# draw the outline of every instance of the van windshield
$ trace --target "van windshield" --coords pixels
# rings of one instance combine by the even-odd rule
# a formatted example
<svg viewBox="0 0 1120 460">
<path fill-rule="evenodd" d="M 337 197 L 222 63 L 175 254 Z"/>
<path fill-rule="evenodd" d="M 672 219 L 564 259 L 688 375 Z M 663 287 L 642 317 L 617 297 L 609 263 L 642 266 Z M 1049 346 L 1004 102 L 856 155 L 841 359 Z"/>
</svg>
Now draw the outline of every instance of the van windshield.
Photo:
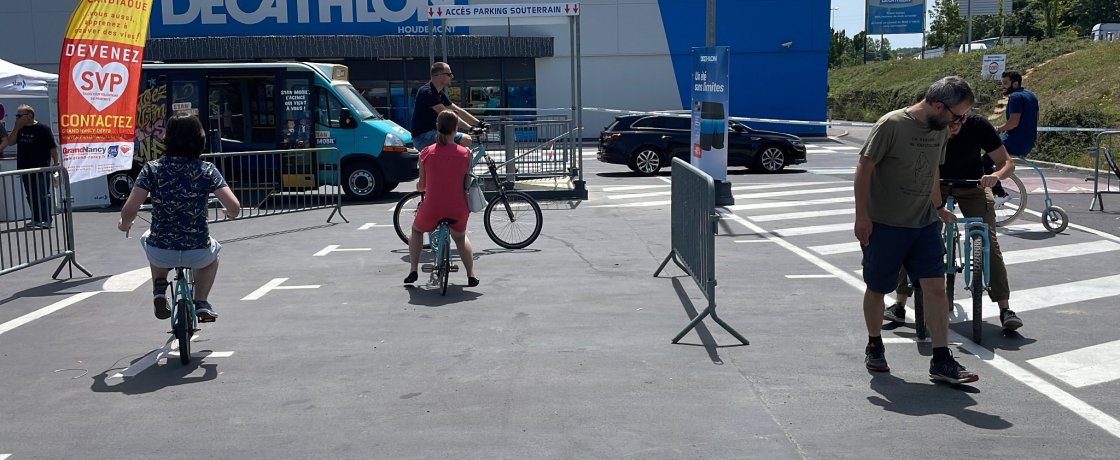
<svg viewBox="0 0 1120 460">
<path fill-rule="evenodd" d="M 364 120 L 369 119 L 382 119 L 379 113 L 370 105 L 366 99 L 359 94 L 353 86 L 347 83 L 333 85 L 340 97 L 356 112 L 352 114 L 356 119 Z"/>
</svg>

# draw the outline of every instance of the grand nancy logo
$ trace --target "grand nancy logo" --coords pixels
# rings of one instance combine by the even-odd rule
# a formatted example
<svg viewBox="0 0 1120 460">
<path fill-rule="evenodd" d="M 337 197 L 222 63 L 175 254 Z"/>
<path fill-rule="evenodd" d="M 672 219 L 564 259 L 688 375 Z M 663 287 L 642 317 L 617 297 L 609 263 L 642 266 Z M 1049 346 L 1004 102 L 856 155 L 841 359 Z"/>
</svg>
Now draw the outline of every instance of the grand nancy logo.
<svg viewBox="0 0 1120 460">
<path fill-rule="evenodd" d="M 77 63 L 72 70 L 73 83 L 78 92 L 99 112 L 110 106 L 120 98 L 127 86 L 129 79 L 129 72 L 126 66 L 117 62 L 111 62 L 103 66 L 96 61 L 87 59 Z"/>
</svg>

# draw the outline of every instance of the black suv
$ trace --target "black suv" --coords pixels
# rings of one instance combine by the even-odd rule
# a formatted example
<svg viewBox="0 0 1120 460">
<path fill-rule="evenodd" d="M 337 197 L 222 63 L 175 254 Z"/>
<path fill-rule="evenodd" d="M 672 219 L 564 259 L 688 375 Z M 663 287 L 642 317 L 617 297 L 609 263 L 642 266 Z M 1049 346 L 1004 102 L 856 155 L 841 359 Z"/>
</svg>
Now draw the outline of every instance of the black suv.
<svg viewBox="0 0 1120 460">
<path fill-rule="evenodd" d="M 600 134 L 597 158 L 602 162 L 616 164 L 626 164 L 632 170 L 643 175 L 654 175 L 663 167 L 671 164 L 671 158 L 679 157 L 687 161 L 691 150 L 690 117 L 682 116 L 646 114 L 619 116 Z M 728 166 L 744 166 L 764 173 L 776 173 L 787 165 L 806 163 L 806 150 L 804 142 L 797 136 L 773 132 L 755 130 L 735 121 L 730 121 L 728 133 Z"/>
</svg>

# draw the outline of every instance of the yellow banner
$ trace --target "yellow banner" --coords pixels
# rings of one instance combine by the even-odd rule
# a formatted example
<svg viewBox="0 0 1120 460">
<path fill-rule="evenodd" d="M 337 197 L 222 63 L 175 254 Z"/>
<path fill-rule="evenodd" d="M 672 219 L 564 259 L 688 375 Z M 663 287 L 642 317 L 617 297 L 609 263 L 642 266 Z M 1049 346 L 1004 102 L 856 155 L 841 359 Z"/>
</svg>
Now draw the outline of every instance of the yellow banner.
<svg viewBox="0 0 1120 460">
<path fill-rule="evenodd" d="M 108 41 L 142 48 L 146 39 L 153 0 L 80 0 L 79 4 L 71 16 L 65 38 L 72 40 L 93 40 Z"/>
</svg>

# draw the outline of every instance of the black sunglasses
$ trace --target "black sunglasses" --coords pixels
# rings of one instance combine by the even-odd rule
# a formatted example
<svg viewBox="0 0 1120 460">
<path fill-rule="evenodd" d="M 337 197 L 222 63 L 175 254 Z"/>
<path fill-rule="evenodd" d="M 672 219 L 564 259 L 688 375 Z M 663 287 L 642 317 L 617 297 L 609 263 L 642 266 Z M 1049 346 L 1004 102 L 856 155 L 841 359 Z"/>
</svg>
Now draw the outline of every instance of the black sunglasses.
<svg viewBox="0 0 1120 460">
<path fill-rule="evenodd" d="M 958 124 L 962 123 L 968 117 L 968 111 L 962 114 L 958 114 L 953 111 L 948 105 L 943 104 L 947 111 L 954 116 L 952 121 L 954 124 Z"/>
</svg>

